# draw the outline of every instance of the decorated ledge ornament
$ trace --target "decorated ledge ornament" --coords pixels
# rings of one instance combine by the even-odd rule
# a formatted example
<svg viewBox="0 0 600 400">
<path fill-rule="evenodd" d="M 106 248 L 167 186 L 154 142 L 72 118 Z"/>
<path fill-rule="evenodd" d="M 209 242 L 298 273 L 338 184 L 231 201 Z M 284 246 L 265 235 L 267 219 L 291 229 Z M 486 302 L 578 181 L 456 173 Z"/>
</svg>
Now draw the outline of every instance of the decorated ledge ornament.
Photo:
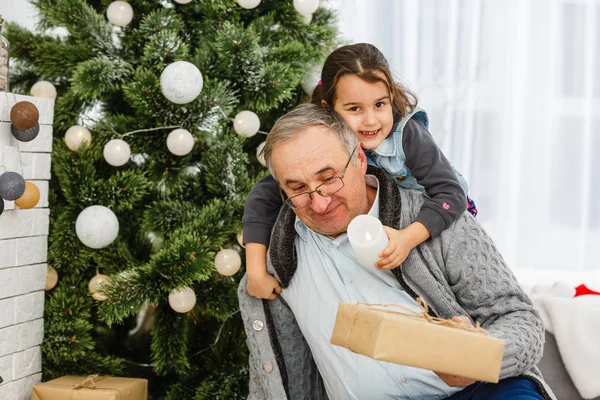
<svg viewBox="0 0 600 400">
<path fill-rule="evenodd" d="M 58 281 L 58 276 L 57 272 L 52 266 L 48 265 L 47 268 L 45 290 L 48 291 L 53 289 L 56 285 Z"/>
<path fill-rule="evenodd" d="M 237 251 L 230 249 L 223 249 L 218 252 L 215 258 L 215 266 L 218 272 L 222 275 L 227 276 L 231 276 L 237 273 L 241 266 L 241 259 Z"/>
<path fill-rule="evenodd" d="M 108 276 L 103 274 L 97 273 L 90 281 L 88 285 L 88 288 L 91 295 L 95 300 L 101 301 L 105 301 L 108 297 L 97 291 L 98 289 L 96 286 L 101 284 L 109 279 L 109 277 Z"/>
<path fill-rule="evenodd" d="M 20 130 L 27 130 L 33 128 L 38 124 L 39 120 L 39 112 L 36 106 L 32 103 L 28 101 L 20 101 L 15 104 L 11 109 L 10 114 L 10 119 L 13 126 Z"/>
<path fill-rule="evenodd" d="M 11 123 L 10 127 L 12 135 L 19 141 L 23 142 L 27 142 L 31 141 L 37 137 L 40 131 L 39 123 L 36 123 L 34 127 L 24 130 L 19 129 Z"/>
<path fill-rule="evenodd" d="M 40 192 L 38 187 L 33 183 L 27 180 L 25 190 L 22 196 L 15 200 L 15 205 L 22 209 L 30 209 L 35 207 L 39 201 L 40 197 Z"/>
<path fill-rule="evenodd" d="M 267 142 L 263 142 L 259 144 L 256 149 L 256 155 L 259 162 L 263 167 L 267 167 L 266 162 L 262 153 L 263 150 L 266 143 Z"/>
<path fill-rule="evenodd" d="M 110 23 L 116 26 L 125 27 L 132 21 L 134 12 L 130 4 L 124 1 L 118 0 L 110 4 L 107 10 L 107 18 Z"/>
<path fill-rule="evenodd" d="M 82 126 L 78 125 L 71 126 L 66 132 L 64 137 L 67 147 L 73 151 L 77 151 L 86 142 L 88 146 L 91 142 L 92 138 L 90 131 L 86 128 Z"/>
<path fill-rule="evenodd" d="M 5 204 L 4 206 L 4 201 L 0 196 L 0 214 L 1 216 L 4 210 Z"/>
<path fill-rule="evenodd" d="M 319 0 L 293 0 L 293 5 L 297 12 L 305 16 L 307 15 L 311 15 L 318 9 L 319 5 Z"/>
<path fill-rule="evenodd" d="M 31 87 L 30 92 L 31 96 L 35 97 L 48 98 L 56 99 L 57 95 L 57 91 L 55 87 L 51 82 L 42 80 L 37 82 Z"/>
<path fill-rule="evenodd" d="M 197 98 L 201 91 L 203 86 L 203 78 L 199 69 L 192 63 L 185 61 L 177 61 L 168 65 L 161 74 L 160 79 L 161 90 L 164 96 L 170 101 L 176 104 L 186 104 L 191 102 Z"/>
<path fill-rule="evenodd" d="M 255 135 L 258 131 L 260 127 L 260 119 L 255 113 L 251 111 L 246 110 L 240 112 L 235 116 L 233 124 L 235 130 L 237 134 L 247 137 L 251 137 Z"/>
<path fill-rule="evenodd" d="M 119 230 L 119 223 L 115 214 L 107 207 L 98 205 L 94 205 L 86 208 L 79 214 L 76 220 L 76 233 L 80 241 L 88 247 L 95 249 L 99 249 L 110 245 L 117 237 Z"/>
<path fill-rule="evenodd" d="M 237 0 L 237 3 L 243 8 L 248 9 L 252 9 L 257 7 L 261 2 L 261 0 Z"/>
<path fill-rule="evenodd" d="M 6 200 L 12 201 L 16 200 L 22 196 L 25 191 L 26 186 L 25 182 L 23 178 L 20 174 L 11 171 L 7 171 L 0 175 L 0 197 Z"/>
<path fill-rule="evenodd" d="M 121 166 L 125 164 L 129 161 L 131 155 L 131 151 L 129 145 L 124 141 L 120 139 L 112 139 L 104 145 L 103 155 L 107 163 L 111 165 L 116 167 Z"/>
<path fill-rule="evenodd" d="M 195 143 L 194 137 L 192 135 L 188 130 L 179 128 L 174 130 L 170 132 L 167 138 L 167 147 L 171 153 L 177 156 L 184 156 L 191 152 Z"/>
<path fill-rule="evenodd" d="M 169 304 L 174 311 L 181 313 L 185 313 L 193 309 L 196 302 L 196 296 L 193 290 L 189 287 L 184 287 L 175 289 L 169 294 L 168 299 Z"/>
</svg>

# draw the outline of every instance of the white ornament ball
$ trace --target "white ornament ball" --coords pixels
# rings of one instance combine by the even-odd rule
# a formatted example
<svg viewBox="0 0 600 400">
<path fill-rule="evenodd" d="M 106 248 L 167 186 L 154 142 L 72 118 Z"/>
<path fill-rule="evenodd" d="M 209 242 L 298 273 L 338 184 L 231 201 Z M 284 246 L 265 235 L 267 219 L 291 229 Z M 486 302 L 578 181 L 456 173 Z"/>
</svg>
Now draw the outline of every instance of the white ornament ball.
<svg viewBox="0 0 600 400">
<path fill-rule="evenodd" d="M 118 26 L 125 27 L 132 21 L 134 12 L 130 4 L 124 1 L 117 0 L 110 4 L 107 10 L 107 18 L 111 24 Z"/>
<path fill-rule="evenodd" d="M 311 15 L 318 9 L 319 5 L 319 0 L 293 0 L 293 3 L 294 7 L 300 14 L 305 15 Z"/>
<path fill-rule="evenodd" d="M 254 136 L 258 131 L 260 127 L 260 121 L 258 116 L 254 112 L 245 110 L 247 111 L 242 111 L 235 116 L 233 126 L 236 133 L 242 136 L 249 137 Z"/>
<path fill-rule="evenodd" d="M 192 149 L 195 143 L 194 138 L 188 130 L 179 128 L 181 129 L 176 129 L 169 133 L 167 140 L 167 146 L 170 152 L 175 155 L 179 156 L 183 156 L 189 153 Z"/>
<path fill-rule="evenodd" d="M 315 65 L 309 68 L 301 85 L 303 89 L 308 95 L 312 95 L 312 94 L 318 83 L 321 78 L 321 67 Z"/>
<path fill-rule="evenodd" d="M 218 272 L 222 275 L 227 276 L 231 276 L 237 273 L 241 266 L 241 258 L 235 250 L 231 249 L 223 249 L 216 254 L 215 261 L 215 266 Z"/>
<path fill-rule="evenodd" d="M 243 8 L 248 9 L 252 9 L 256 7 L 260 4 L 261 0 L 237 0 L 238 4 Z"/>
<path fill-rule="evenodd" d="M 117 236 L 119 231 L 119 223 L 115 214 L 108 207 L 97 205 L 85 208 L 78 216 L 76 222 L 76 233 L 81 242 L 90 248 L 99 249 L 107 246 L 113 242 Z"/>
<path fill-rule="evenodd" d="M 173 0 L 177 3 L 182 4 L 187 4 L 193 1 L 191 0 Z"/>
<path fill-rule="evenodd" d="M 96 285 L 98 285 L 104 282 L 108 279 L 108 276 L 103 274 L 96 274 L 90 281 L 88 285 L 88 288 L 90 293 L 93 298 L 99 301 L 103 301 L 107 299 L 107 296 L 98 292 L 97 291 Z"/>
<path fill-rule="evenodd" d="M 309 14 L 307 15 L 301 14 L 301 17 L 302 15 L 304 21 L 306 24 L 310 24 L 312 21 L 313 14 Z"/>
<path fill-rule="evenodd" d="M 199 69 L 192 63 L 185 61 L 177 61 L 168 65 L 161 74 L 160 83 L 163 95 L 170 101 L 177 104 L 184 104 L 194 101 L 201 91 L 203 86 L 203 78 Z"/>
<path fill-rule="evenodd" d="M 194 292 L 191 288 L 187 287 L 183 287 L 175 289 L 170 293 L 168 297 L 169 305 L 177 312 L 181 313 L 185 313 L 193 309 L 196 302 L 196 296 Z"/>
<path fill-rule="evenodd" d="M 131 155 L 131 151 L 129 145 L 124 141 L 120 139 L 111 139 L 104 147 L 103 154 L 105 159 L 107 163 L 113 166 L 121 166 L 125 164 L 129 161 Z"/>
<path fill-rule="evenodd" d="M 86 128 L 82 126 L 78 125 L 74 125 L 67 130 L 65 134 L 65 141 L 68 148 L 73 151 L 77 151 L 86 141 L 88 145 L 91 143 L 92 137 L 90 131 Z"/>
<path fill-rule="evenodd" d="M 57 96 L 57 92 L 55 86 L 51 83 L 47 81 L 38 81 L 31 87 L 30 92 L 31 96 L 36 97 L 50 98 L 55 99 Z"/>
<path fill-rule="evenodd" d="M 256 149 L 256 155 L 259 162 L 262 166 L 267 167 L 265 159 L 263 153 L 262 155 L 262 151 L 266 143 L 267 142 L 263 142 L 259 144 Z"/>
</svg>

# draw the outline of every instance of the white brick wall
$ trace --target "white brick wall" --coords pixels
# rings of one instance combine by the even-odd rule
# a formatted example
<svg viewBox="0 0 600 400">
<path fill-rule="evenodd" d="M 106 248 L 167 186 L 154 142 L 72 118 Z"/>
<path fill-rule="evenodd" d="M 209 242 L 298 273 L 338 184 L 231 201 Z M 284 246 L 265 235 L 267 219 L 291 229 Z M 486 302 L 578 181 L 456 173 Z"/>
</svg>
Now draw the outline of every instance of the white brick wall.
<svg viewBox="0 0 600 400">
<path fill-rule="evenodd" d="M 0 386 L 0 399 L 23 400 L 31 398 L 31 388 L 41 380 L 41 352 L 40 347 L 43 337 L 43 315 L 49 217 L 48 202 L 48 181 L 50 177 L 50 169 L 54 100 L 0 93 L 0 174 L 6 171 L 14 171 L 36 184 L 40 190 L 40 201 L 34 209 L 21 210 L 11 201 L 5 201 L 5 211 L 0 217 L 0 374 L 4 381 Z M 40 113 L 40 134 L 33 141 L 26 143 L 19 142 L 11 135 L 9 118 L 10 110 L 15 102 L 26 100 L 36 104 Z"/>
</svg>

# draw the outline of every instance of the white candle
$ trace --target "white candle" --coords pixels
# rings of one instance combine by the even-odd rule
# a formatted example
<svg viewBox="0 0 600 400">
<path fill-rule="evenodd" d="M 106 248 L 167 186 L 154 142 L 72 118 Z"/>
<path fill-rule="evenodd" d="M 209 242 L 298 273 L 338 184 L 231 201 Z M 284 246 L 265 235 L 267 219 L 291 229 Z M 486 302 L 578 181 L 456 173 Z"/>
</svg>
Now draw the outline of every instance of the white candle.
<svg viewBox="0 0 600 400">
<path fill-rule="evenodd" d="M 359 215 L 352 220 L 348 227 L 347 232 L 350 243 L 360 264 L 366 267 L 374 267 L 374 265 L 380 258 L 378 254 L 388 246 L 388 237 L 384 230 L 381 222 L 375 217 L 368 215 Z"/>
</svg>

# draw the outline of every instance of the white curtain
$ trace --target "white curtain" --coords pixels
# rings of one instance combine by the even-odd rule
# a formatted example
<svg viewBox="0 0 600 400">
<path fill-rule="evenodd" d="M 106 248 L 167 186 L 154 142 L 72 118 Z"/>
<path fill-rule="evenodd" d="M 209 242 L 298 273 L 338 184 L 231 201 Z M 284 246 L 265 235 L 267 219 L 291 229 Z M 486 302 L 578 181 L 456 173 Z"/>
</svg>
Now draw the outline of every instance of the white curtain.
<svg viewBox="0 0 600 400">
<path fill-rule="evenodd" d="M 470 187 L 469 195 L 478 205 L 480 221 L 493 238 L 506 260 L 517 273 L 529 274 L 529 280 L 547 277 L 567 276 L 573 280 L 598 281 L 600 274 L 600 1 L 594 0 L 334 0 L 333 6 L 339 8 L 341 33 L 350 42 L 368 42 L 377 46 L 386 56 L 396 74 L 415 90 L 421 105 L 430 115 L 430 130 L 447 156 L 468 181 Z"/>
</svg>

